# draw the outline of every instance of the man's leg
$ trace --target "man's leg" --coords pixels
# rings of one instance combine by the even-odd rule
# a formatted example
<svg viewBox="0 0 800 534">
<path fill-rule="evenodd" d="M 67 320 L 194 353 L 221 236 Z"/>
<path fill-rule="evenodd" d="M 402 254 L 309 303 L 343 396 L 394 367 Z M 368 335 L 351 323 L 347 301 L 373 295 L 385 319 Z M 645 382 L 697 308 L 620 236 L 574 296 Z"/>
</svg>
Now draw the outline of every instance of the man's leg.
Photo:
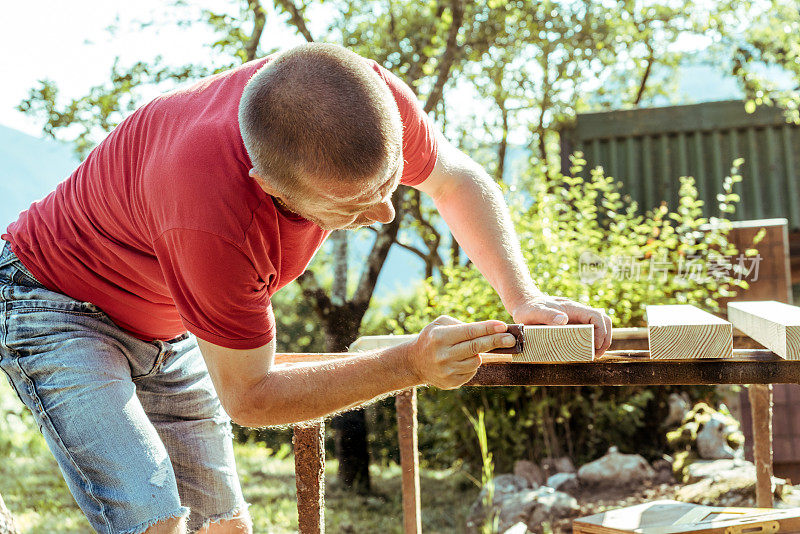
<svg viewBox="0 0 800 534">
<path fill-rule="evenodd" d="M 163 355 L 156 346 L 135 339 L 121 331 L 97 308 L 43 288 L 21 265 L 5 252 L 0 257 L 0 340 L 0 365 L 19 396 L 31 411 L 59 465 L 73 495 L 94 529 L 105 534 L 139 534 L 147 531 L 180 532 L 180 518 L 189 512 L 181 505 L 173 469 L 164 446 L 136 396 L 132 375 L 147 374 L 157 368 Z M 133 368 L 126 355 L 131 352 L 145 352 L 150 360 L 147 369 Z"/>
<path fill-rule="evenodd" d="M 158 432 L 171 458 L 182 503 L 192 510 L 187 524 L 190 530 L 205 533 L 251 533 L 252 529 L 246 503 L 243 497 L 235 463 L 230 419 L 223 409 L 215 391 L 195 338 L 187 335 L 170 343 L 163 343 L 165 357 L 161 371 L 136 380 L 137 393 L 145 410 Z"/>
</svg>

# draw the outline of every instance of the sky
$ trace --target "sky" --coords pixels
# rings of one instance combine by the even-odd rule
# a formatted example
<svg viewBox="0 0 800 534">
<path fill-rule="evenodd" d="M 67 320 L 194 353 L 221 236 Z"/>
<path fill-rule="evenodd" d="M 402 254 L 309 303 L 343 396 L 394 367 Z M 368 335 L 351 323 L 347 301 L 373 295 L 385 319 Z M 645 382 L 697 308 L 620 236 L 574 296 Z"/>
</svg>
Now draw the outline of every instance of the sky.
<svg viewBox="0 0 800 534">
<path fill-rule="evenodd" d="M 34 135 L 41 135 L 41 126 L 14 109 L 40 79 L 48 78 L 56 82 L 64 98 L 82 96 L 91 87 L 105 82 L 116 55 L 124 66 L 140 60 L 149 60 L 161 54 L 168 65 L 207 61 L 213 52 L 204 44 L 210 42 L 211 31 L 200 26 L 178 29 L 171 23 L 178 15 L 188 13 L 200 17 L 199 9 L 187 6 L 182 8 L 168 7 L 172 2 L 153 0 L 119 1 L 74 0 L 65 1 L 43 0 L 37 3 L 34 17 L 29 2 L 3 2 L 3 15 L 0 19 L 0 71 L 6 74 L 0 86 L 0 124 Z M 284 46 L 302 42 L 301 38 L 281 24 L 278 16 L 270 11 L 267 15 L 266 35 L 269 41 Z M 205 0 L 202 5 L 216 11 L 229 9 L 230 3 L 223 0 Z M 132 21 L 157 21 L 145 30 L 136 29 Z M 116 25 L 120 29 L 112 34 L 108 28 Z"/>
</svg>

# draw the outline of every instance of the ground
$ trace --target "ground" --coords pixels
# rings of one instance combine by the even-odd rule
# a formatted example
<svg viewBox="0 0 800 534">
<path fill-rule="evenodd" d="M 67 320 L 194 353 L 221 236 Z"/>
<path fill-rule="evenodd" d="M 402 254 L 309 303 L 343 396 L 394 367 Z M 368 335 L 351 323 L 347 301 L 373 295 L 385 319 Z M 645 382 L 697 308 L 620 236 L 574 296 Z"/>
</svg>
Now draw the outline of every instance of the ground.
<svg viewBox="0 0 800 534">
<path fill-rule="evenodd" d="M 0 377 L 0 494 L 15 517 L 22 534 L 67 534 L 92 532 L 69 492 L 56 464 L 31 418 L 21 413 L 23 409 L 4 377 Z M 270 451 L 259 443 L 236 444 L 236 456 L 244 493 L 251 506 L 255 532 L 280 534 L 297 532 L 297 517 L 295 496 L 294 459 L 288 445 L 278 451 Z M 335 481 L 336 463 L 331 461 L 327 463 L 326 528 L 329 533 L 402 533 L 402 513 L 400 471 L 399 466 L 372 467 L 372 476 L 376 495 L 366 497 L 352 496 L 339 490 Z M 436 470 L 424 469 L 421 482 L 423 499 L 423 530 L 427 533 L 458 533 L 464 524 L 469 507 L 478 494 L 478 489 L 461 470 Z"/>
<path fill-rule="evenodd" d="M 0 493 L 15 516 L 22 533 L 40 534 L 90 533 L 91 529 L 75 504 L 60 474 L 57 465 L 45 449 L 30 457 L 5 457 L 0 464 Z M 269 455 L 267 449 L 258 444 L 237 445 L 236 450 L 244 493 L 250 504 L 256 533 L 288 533 L 297 531 L 293 456 Z M 332 461 L 327 467 L 328 487 L 326 494 L 326 529 L 331 533 L 402 532 L 402 521 L 399 466 L 373 468 L 372 474 L 377 496 L 357 497 L 339 491 L 335 483 L 336 464 Z M 459 532 L 459 526 L 464 524 L 467 511 L 478 492 L 461 472 L 425 470 L 422 482 L 424 501 L 424 531 L 434 533 Z"/>
</svg>

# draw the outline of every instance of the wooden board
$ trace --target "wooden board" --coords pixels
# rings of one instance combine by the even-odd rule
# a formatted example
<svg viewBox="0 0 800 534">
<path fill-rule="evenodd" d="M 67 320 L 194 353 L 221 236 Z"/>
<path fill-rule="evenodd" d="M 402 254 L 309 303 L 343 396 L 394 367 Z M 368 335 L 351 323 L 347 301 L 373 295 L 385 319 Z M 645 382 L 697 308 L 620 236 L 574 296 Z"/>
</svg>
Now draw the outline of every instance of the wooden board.
<svg viewBox="0 0 800 534">
<path fill-rule="evenodd" d="M 732 324 L 691 305 L 660 305 L 646 307 L 649 347 L 652 359 L 726 358 L 732 357 Z"/>
<path fill-rule="evenodd" d="M 519 354 L 481 354 L 484 363 L 551 363 L 592 361 L 594 357 L 594 338 L 593 325 L 567 325 L 559 326 L 537 325 L 526 325 L 523 329 L 523 352 Z"/>
<path fill-rule="evenodd" d="M 800 307 L 790 305 L 775 301 L 752 301 L 748 302 L 728 302 L 728 318 L 734 326 L 777 354 L 786 359 L 793 360 L 800 360 Z"/>
<path fill-rule="evenodd" d="M 573 534 L 679 534 L 683 533 L 700 534 L 723 534 L 727 532 L 758 533 L 779 533 L 798 532 L 800 528 L 800 508 L 794 508 L 781 510 L 758 508 L 729 508 L 705 506 L 669 500 L 661 500 L 620 509 L 613 510 L 573 520 Z"/>
</svg>

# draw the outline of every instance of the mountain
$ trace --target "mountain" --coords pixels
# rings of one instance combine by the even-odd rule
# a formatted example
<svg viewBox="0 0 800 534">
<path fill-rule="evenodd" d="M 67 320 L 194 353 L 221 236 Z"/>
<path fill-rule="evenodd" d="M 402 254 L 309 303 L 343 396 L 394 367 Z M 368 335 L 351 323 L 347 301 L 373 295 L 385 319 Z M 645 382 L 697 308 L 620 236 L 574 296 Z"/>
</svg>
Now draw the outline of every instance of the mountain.
<svg viewBox="0 0 800 534">
<path fill-rule="evenodd" d="M 79 163 L 69 146 L 54 140 L 34 137 L 13 129 L 0 125 L 0 230 L 4 230 L 9 223 L 16 219 L 19 213 L 28 208 L 33 201 L 43 198 L 73 171 Z"/>
</svg>

